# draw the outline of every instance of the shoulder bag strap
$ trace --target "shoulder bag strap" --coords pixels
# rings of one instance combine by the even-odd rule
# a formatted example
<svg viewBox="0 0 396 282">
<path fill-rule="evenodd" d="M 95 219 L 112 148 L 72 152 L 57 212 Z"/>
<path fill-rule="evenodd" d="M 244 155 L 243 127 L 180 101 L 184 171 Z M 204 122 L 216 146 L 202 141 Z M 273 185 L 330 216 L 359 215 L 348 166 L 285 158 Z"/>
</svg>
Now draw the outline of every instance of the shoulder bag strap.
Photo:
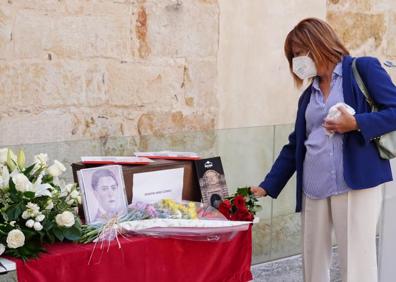
<svg viewBox="0 0 396 282">
<path fill-rule="evenodd" d="M 357 68 L 356 63 L 357 58 L 354 58 L 352 62 L 352 68 L 354 77 L 357 83 L 359 88 L 364 95 L 368 104 L 371 106 L 369 107 L 374 107 L 375 105 L 369 94 L 369 93 L 361 77 Z"/>
</svg>

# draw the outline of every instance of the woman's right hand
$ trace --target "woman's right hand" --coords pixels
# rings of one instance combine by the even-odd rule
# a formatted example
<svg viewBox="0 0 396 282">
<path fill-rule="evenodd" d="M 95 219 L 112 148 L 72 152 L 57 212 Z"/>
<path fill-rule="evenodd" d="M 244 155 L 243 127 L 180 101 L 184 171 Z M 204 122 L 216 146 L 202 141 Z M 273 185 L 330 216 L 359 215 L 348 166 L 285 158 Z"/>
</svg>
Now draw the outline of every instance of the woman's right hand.
<svg viewBox="0 0 396 282">
<path fill-rule="evenodd" d="M 267 196 L 267 193 L 265 189 L 260 187 L 255 186 L 251 186 L 250 188 L 252 193 L 254 194 L 254 196 L 258 198 L 259 197 L 263 197 Z"/>
</svg>

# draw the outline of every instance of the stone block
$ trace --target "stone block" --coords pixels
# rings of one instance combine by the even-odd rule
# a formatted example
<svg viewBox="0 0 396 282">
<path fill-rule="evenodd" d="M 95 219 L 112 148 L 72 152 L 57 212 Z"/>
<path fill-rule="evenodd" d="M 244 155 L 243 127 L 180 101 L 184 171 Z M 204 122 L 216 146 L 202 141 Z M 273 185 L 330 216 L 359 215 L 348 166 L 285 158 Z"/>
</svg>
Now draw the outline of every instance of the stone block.
<svg viewBox="0 0 396 282">
<path fill-rule="evenodd" d="M 79 109 L 73 109 L 73 127 L 70 135 L 68 131 L 68 136 L 72 135 L 72 139 L 100 139 L 104 142 L 110 138 L 113 137 L 123 136 L 125 134 L 124 127 L 124 122 L 125 120 L 122 113 L 118 109 L 108 108 L 97 107 L 93 108 L 87 109 L 84 112 Z"/>
<path fill-rule="evenodd" d="M 176 64 L 163 66 L 149 65 L 145 65 L 133 63 L 109 63 L 107 66 L 107 73 L 105 78 L 106 82 L 106 91 L 108 94 L 110 104 L 116 106 L 133 106 L 139 109 L 153 111 L 153 109 L 170 109 L 173 105 L 178 103 L 178 100 L 183 98 L 183 90 L 181 86 L 183 79 L 183 65 Z"/>
<path fill-rule="evenodd" d="M 270 219 L 260 219 L 260 223 L 253 225 L 252 233 L 253 239 L 253 245 L 252 264 L 259 263 L 270 260 L 271 244 L 271 228 L 272 228 Z"/>
<path fill-rule="evenodd" d="M 8 116 L 0 118 L 0 126 L 2 133 L 0 136 L 0 144 L 7 145 L 22 144 L 43 143 L 61 141 L 65 140 L 66 136 L 69 136 L 73 128 L 73 116 L 66 110 L 57 110 L 50 110 L 37 114 L 23 113 L 25 112 L 19 113 L 15 116 Z"/>
<path fill-rule="evenodd" d="M 383 43 L 386 28 L 385 21 L 385 16 L 383 13 L 375 14 L 371 14 L 347 12 L 327 12 L 327 19 L 348 49 L 352 50 L 357 49 L 368 41 L 373 40 L 376 49 Z"/>
<path fill-rule="evenodd" d="M 373 8 L 375 4 L 376 0 L 329 0 L 327 1 L 328 5 L 327 7 L 329 11 L 335 11 L 346 12 L 344 11 L 353 12 L 363 12 L 367 13 L 368 11 L 372 11 Z"/>
<path fill-rule="evenodd" d="M 271 260 L 277 259 L 294 255 L 301 253 L 301 213 L 294 213 L 294 214 L 282 216 L 273 217 L 272 220 L 271 255 Z"/>
<path fill-rule="evenodd" d="M 103 104 L 107 101 L 104 84 L 105 76 L 105 69 L 104 65 L 94 63 L 89 65 L 81 62 L 73 61 L 58 61 L 54 62 L 44 61 L 41 63 L 32 63 L 28 62 L 12 63 L 0 63 L 0 101 L 4 101 L 0 104 L 0 109 L 9 112 L 11 107 L 17 107 L 26 111 L 34 111 L 57 107 L 76 106 L 97 106 Z"/>
<path fill-rule="evenodd" d="M 22 63 L 18 65 L 19 71 L 20 99 L 17 103 L 20 105 L 32 104 L 34 108 L 44 109 L 56 107 L 63 107 L 73 105 L 84 105 L 85 103 L 84 95 L 80 95 L 84 92 L 84 72 L 79 62 L 61 62 L 57 61 L 52 63 Z"/>
<path fill-rule="evenodd" d="M 10 7 L 11 7 L 17 10 L 33 10 L 42 11 L 47 13 L 59 11 L 62 9 L 63 3 L 61 3 L 65 1 L 53 0 L 9 0 L 11 1 L 7 1 Z M 76 0 L 72 0 L 70 1 L 74 1 Z"/>
<path fill-rule="evenodd" d="M 17 103 L 16 101 L 20 100 L 19 89 L 19 83 L 18 68 L 8 63 L 4 62 L 0 62 L 0 117 L 4 116 L 11 112 L 15 111 L 15 107 Z"/>
<path fill-rule="evenodd" d="M 179 57 L 190 56 L 199 57 L 216 56 L 218 47 L 218 8 L 216 3 L 211 3 L 200 1 L 183 1 L 182 6 L 178 7 L 173 3 L 166 1 L 151 1 L 143 5 L 139 5 L 134 12 L 136 18 L 135 23 L 135 30 L 139 42 L 138 49 L 133 52 L 141 57 L 147 57 L 148 55 L 156 57 L 163 57 L 172 56 Z"/>
<path fill-rule="evenodd" d="M 396 19 L 396 8 L 394 13 L 390 13 L 388 24 L 387 37 L 385 52 L 386 57 L 392 57 L 395 61 L 396 59 L 396 27 L 394 23 L 395 23 Z"/>
<path fill-rule="evenodd" d="M 377 11 L 394 12 L 396 12 L 396 3 L 395 1 L 383 0 L 374 0 L 374 10 Z"/>
<path fill-rule="evenodd" d="M 204 157 L 214 156 L 212 152 L 215 142 L 215 134 L 213 130 L 206 131 L 182 132 L 177 132 L 160 135 L 147 135 L 139 136 L 138 139 L 139 140 L 138 147 L 139 151 L 158 151 L 165 150 L 184 151 L 195 152 Z"/>
<path fill-rule="evenodd" d="M 228 185 L 231 193 L 234 193 L 237 187 L 244 186 L 257 186 L 263 179 L 266 173 L 271 167 L 273 159 L 273 126 L 264 126 L 262 127 L 242 128 L 217 130 L 216 146 L 218 154 L 222 157 L 223 166 L 225 170 Z M 262 211 L 268 216 L 270 212 Z M 268 202 L 266 208 L 271 205 Z"/>
<path fill-rule="evenodd" d="M 83 104 L 90 106 L 102 105 L 108 102 L 108 98 L 106 94 L 106 90 L 105 86 L 106 80 L 106 65 L 99 62 L 93 62 L 85 66 L 84 75 L 84 90 L 81 94 L 81 99 L 84 101 Z"/>
<path fill-rule="evenodd" d="M 92 16 L 88 15 L 80 16 L 67 16 L 56 20 L 52 32 L 52 41 L 49 49 L 55 56 L 62 57 L 77 57 L 81 58 L 88 57 L 108 57 L 121 59 L 125 57 L 128 53 L 129 23 L 129 16 L 126 14 L 108 15 Z"/>
<path fill-rule="evenodd" d="M 296 179 L 294 175 L 289 181 L 285 187 L 280 194 L 278 198 L 273 200 L 273 216 L 289 215 L 295 213 L 296 197 Z M 274 161 L 275 161 L 284 145 L 288 143 L 288 137 L 294 129 L 294 124 L 287 125 L 275 125 L 274 144 Z"/>
<path fill-rule="evenodd" d="M 105 140 L 103 140 L 102 145 L 103 153 L 104 155 L 119 156 L 132 156 L 134 152 L 138 151 L 137 137 L 119 136 L 121 137 L 112 137 Z"/>
<path fill-rule="evenodd" d="M 131 122 L 130 117 L 126 117 L 125 112 L 117 109 L 97 107 L 81 109 L 72 107 L 65 107 L 56 109 L 42 109 L 29 112 L 22 109 L 9 115 L 2 115 L 0 118 L 0 127 L 2 131 L 0 138 L 0 144 L 27 144 L 57 142 L 63 141 L 78 140 L 99 139 L 106 144 L 108 138 L 126 135 L 127 136 L 136 136 L 137 132 L 136 125 L 137 117 Z M 110 151 L 115 151 L 110 147 L 105 150 Z"/>
<path fill-rule="evenodd" d="M 17 12 L 15 23 L 15 53 L 18 58 L 39 58 L 46 59 L 49 53 L 55 58 L 74 57 L 72 58 L 101 57 L 99 56 L 123 59 L 128 53 L 128 47 L 130 35 L 128 9 L 125 13 L 117 15 L 93 15 L 71 16 L 61 16 L 54 14 L 41 11 L 31 10 L 22 10 Z"/>
<path fill-rule="evenodd" d="M 8 6 L 16 10 L 33 10 L 59 16 L 74 15 L 84 15 L 82 14 L 91 15 L 119 15 L 129 13 L 130 8 L 133 3 L 131 0 L 103 1 L 91 1 L 69 0 L 65 1 L 55 0 L 12 0 L 8 2 Z"/>
<path fill-rule="evenodd" d="M 14 14 L 13 10 L 8 6 L 10 5 L 0 5 L 0 59 L 7 59 L 13 56 L 13 30 Z"/>
<path fill-rule="evenodd" d="M 199 113 L 185 114 L 180 111 L 170 113 L 166 112 L 149 112 L 141 115 L 137 124 L 139 135 L 139 150 L 165 150 L 171 148 L 172 150 L 189 151 L 194 151 L 200 153 L 208 150 L 214 147 L 215 141 L 215 133 L 213 129 L 214 125 L 214 118 L 212 115 L 205 113 Z"/>
<path fill-rule="evenodd" d="M 184 101 L 185 105 L 192 108 L 207 109 L 211 111 L 216 111 L 218 107 L 219 102 L 217 99 L 217 63 L 215 59 L 201 60 L 188 59 L 184 67 L 183 81 L 181 87 L 185 90 Z"/>
<path fill-rule="evenodd" d="M 43 59 L 47 58 L 52 42 L 52 32 L 55 21 L 53 17 L 43 12 L 38 12 L 34 10 L 19 10 L 16 14 L 14 27 L 13 30 L 14 52 L 16 57 L 20 59 L 27 58 L 38 58 Z"/>
</svg>

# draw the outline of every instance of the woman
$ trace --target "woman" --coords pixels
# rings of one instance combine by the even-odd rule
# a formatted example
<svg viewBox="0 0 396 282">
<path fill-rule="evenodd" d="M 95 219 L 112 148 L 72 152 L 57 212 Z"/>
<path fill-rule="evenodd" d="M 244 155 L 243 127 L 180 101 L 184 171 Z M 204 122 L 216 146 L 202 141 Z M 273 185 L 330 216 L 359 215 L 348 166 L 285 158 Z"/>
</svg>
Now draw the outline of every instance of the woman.
<svg viewBox="0 0 396 282">
<path fill-rule="evenodd" d="M 283 147 L 271 170 L 259 186 L 250 188 L 256 196 L 269 196 L 276 198 L 293 174 L 297 171 L 296 212 L 302 211 L 302 224 L 304 281 L 311 282 L 329 281 L 329 267 L 331 256 L 331 234 L 334 229 L 338 246 L 343 281 L 377 282 L 376 241 L 376 228 L 381 202 L 381 191 L 377 186 L 392 179 L 389 161 L 380 158 L 373 139 L 385 133 L 396 130 L 396 89 L 390 78 L 377 59 L 369 57 L 357 58 L 356 65 L 372 99 L 381 107 L 379 112 L 372 112 L 357 84 L 352 73 L 352 58 L 331 27 L 324 21 L 312 17 L 300 22 L 287 36 L 284 47 L 289 66 L 297 86 L 302 86 L 304 79 L 312 82 L 303 93 L 299 100 L 294 132 L 290 134 L 288 144 Z M 326 119 L 329 108 L 338 103 L 345 103 L 355 110 L 356 114 L 352 115 L 343 107 L 339 105 L 340 116 L 336 119 Z"/>
</svg>

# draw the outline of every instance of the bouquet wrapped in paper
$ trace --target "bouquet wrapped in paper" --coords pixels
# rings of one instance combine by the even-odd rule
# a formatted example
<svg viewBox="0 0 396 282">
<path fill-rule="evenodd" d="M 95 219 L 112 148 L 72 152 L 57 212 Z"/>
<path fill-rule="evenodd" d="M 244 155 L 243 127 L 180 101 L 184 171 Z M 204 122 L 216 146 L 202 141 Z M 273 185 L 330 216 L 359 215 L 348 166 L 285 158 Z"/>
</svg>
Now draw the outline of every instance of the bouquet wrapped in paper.
<svg viewBox="0 0 396 282">
<path fill-rule="evenodd" d="M 221 213 L 228 219 L 232 221 L 252 221 L 255 219 L 255 215 L 257 211 L 261 210 L 261 206 L 257 204 L 258 201 L 251 191 L 249 187 L 241 187 L 237 189 L 235 194 L 226 198 L 225 200 L 220 203 L 218 208 Z"/>
<path fill-rule="evenodd" d="M 132 234 L 144 235 L 158 237 L 169 237 L 183 239 L 212 241 L 227 240 L 231 239 L 237 232 L 247 230 L 251 222 L 237 222 L 227 220 L 219 211 L 212 207 L 203 205 L 202 203 L 185 201 L 178 203 L 169 199 L 165 199 L 155 204 L 137 203 L 129 206 L 129 210 L 127 215 L 113 222 L 110 228 L 107 224 L 92 226 L 86 226 L 85 231 L 82 237 L 83 242 L 107 240 L 115 238 L 117 235 Z"/>
</svg>

